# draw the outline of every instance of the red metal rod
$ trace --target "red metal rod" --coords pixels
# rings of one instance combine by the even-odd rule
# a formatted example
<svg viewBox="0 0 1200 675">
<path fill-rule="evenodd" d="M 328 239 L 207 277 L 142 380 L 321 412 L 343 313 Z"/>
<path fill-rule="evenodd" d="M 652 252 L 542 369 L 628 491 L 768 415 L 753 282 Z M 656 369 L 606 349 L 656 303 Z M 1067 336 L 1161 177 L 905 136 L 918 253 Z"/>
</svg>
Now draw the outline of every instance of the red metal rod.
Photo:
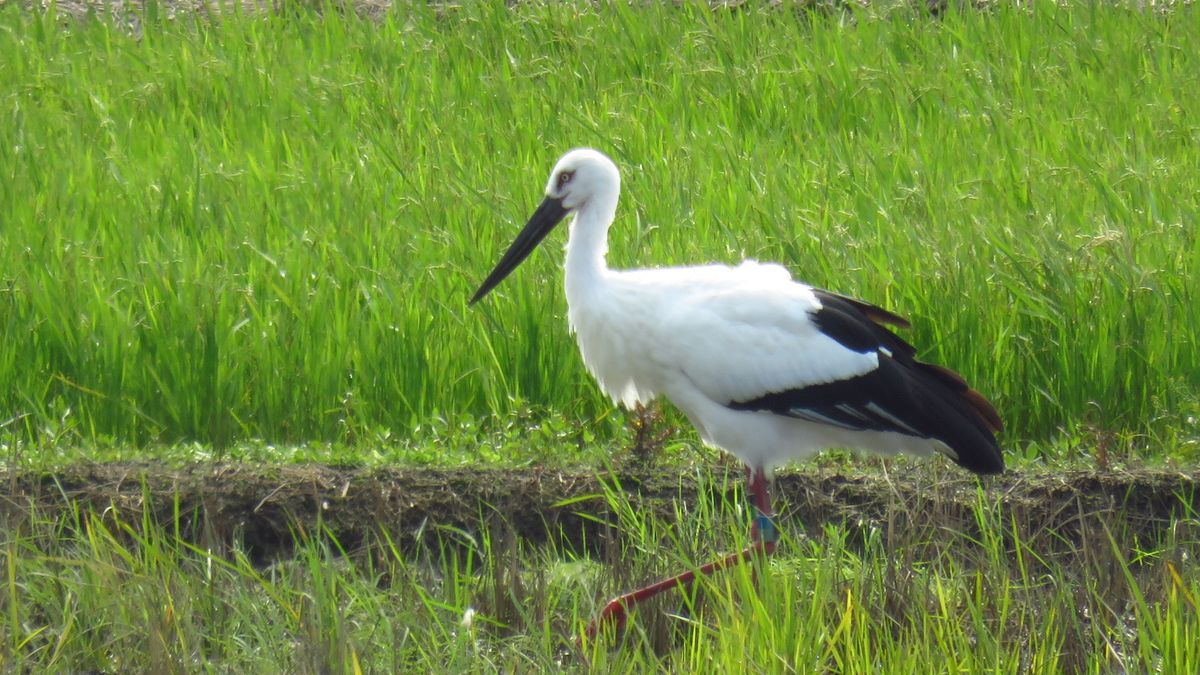
<svg viewBox="0 0 1200 675">
<path fill-rule="evenodd" d="M 691 570 L 665 579 L 620 596 L 607 603 L 596 618 L 588 626 L 585 633 L 588 640 L 594 640 L 606 624 L 613 622 L 618 629 L 625 624 L 629 609 L 638 603 L 675 587 L 692 583 L 697 574 L 708 575 L 746 561 L 756 554 L 771 555 L 776 549 L 778 536 L 771 520 L 773 516 L 769 493 L 769 484 L 763 470 L 759 469 L 752 472 L 748 466 L 746 472 L 747 480 L 755 505 L 761 516 L 755 519 L 751 529 L 752 545 L 742 551 L 708 563 L 695 570 Z M 763 538 L 759 520 L 768 524 L 771 529 Z"/>
<path fill-rule="evenodd" d="M 708 563 L 695 570 L 690 570 L 676 576 L 668 578 L 618 597 L 607 603 L 595 620 L 590 623 L 586 630 L 588 640 L 594 639 L 608 622 L 614 622 L 618 629 L 626 622 L 628 609 L 639 602 L 681 585 L 687 585 L 694 581 L 697 573 L 706 575 L 743 562 L 760 553 L 770 555 L 776 548 L 777 542 L 759 542 L 742 551 Z"/>
</svg>

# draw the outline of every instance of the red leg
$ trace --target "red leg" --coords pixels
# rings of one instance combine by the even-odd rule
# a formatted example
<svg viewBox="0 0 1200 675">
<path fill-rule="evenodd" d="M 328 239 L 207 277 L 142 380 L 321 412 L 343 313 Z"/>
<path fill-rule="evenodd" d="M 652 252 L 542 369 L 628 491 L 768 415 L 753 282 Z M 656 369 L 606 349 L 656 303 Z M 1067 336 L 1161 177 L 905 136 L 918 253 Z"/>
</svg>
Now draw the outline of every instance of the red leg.
<svg viewBox="0 0 1200 675">
<path fill-rule="evenodd" d="M 773 545 L 778 541 L 779 536 L 773 520 L 774 514 L 771 502 L 769 482 L 763 470 L 759 469 L 753 471 L 747 466 L 746 471 L 747 483 L 755 506 L 758 513 L 752 523 L 751 532 L 751 539 L 754 544 L 764 541 Z"/>
<path fill-rule="evenodd" d="M 752 545 L 740 552 L 732 554 L 704 565 L 694 571 L 689 571 L 662 580 L 618 597 L 607 603 L 596 618 L 586 627 L 587 640 L 593 640 L 607 623 L 614 623 L 618 628 L 624 625 L 629 609 L 638 603 L 675 587 L 690 584 L 695 578 L 697 573 L 707 575 L 746 561 L 758 554 L 769 555 L 775 551 L 778 540 L 778 532 L 774 525 L 768 481 L 762 469 L 751 470 L 748 466 L 746 470 L 747 481 L 757 513 L 751 528 Z"/>
</svg>

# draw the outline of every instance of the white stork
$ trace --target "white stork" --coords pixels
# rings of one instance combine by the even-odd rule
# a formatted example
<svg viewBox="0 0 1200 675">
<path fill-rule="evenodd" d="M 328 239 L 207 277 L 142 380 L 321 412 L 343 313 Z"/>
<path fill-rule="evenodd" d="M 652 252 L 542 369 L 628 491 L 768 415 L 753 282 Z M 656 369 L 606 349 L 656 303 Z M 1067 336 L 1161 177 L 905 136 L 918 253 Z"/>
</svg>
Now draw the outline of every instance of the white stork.
<svg viewBox="0 0 1200 675">
<path fill-rule="evenodd" d="M 748 484 L 758 510 L 750 548 L 699 568 L 705 574 L 775 550 L 777 538 L 766 475 L 773 467 L 833 447 L 858 448 L 885 454 L 939 452 L 979 475 L 1002 472 L 1005 464 L 995 437 L 1002 421 L 988 401 L 951 370 L 914 359 L 915 349 L 885 326 L 909 327 L 907 320 L 867 303 L 793 281 L 784 267 L 747 260 L 737 267 L 718 265 L 613 271 L 606 265 L 607 235 L 617 209 L 620 187 L 619 170 L 605 154 L 587 148 L 571 150 L 557 162 L 546 186 L 544 200 L 470 301 L 475 304 L 509 275 L 565 216 L 572 215 L 566 252 L 565 285 L 571 330 L 575 333 L 586 367 L 609 396 L 627 408 L 663 395 L 684 412 L 706 443 L 736 455 L 746 464 Z M 641 600 L 694 579 L 688 571 L 610 601 L 586 632 L 592 638 L 606 622 L 624 623 L 628 608 Z"/>
</svg>

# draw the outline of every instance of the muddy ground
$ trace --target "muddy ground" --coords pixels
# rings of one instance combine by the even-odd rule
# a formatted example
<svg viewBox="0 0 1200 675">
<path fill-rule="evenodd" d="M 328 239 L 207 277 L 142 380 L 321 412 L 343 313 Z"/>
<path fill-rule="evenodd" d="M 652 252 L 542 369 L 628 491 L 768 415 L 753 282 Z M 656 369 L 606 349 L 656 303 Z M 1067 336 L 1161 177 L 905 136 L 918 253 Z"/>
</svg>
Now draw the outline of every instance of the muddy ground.
<svg viewBox="0 0 1200 675">
<path fill-rule="evenodd" d="M 202 464 L 170 469 L 157 464 L 83 464 L 51 472 L 0 469 L 0 526 L 22 528 L 81 509 L 138 525 L 148 513 L 161 525 L 173 529 L 175 512 L 184 537 L 206 544 L 241 545 L 254 561 L 265 564 L 290 554 L 297 532 L 313 532 L 320 523 L 349 551 L 380 541 L 381 532 L 404 547 L 433 543 L 448 527 L 473 532 L 497 526 L 531 543 L 552 542 L 578 552 L 591 552 L 620 534 L 601 481 L 639 506 L 672 519 L 676 504 L 694 505 L 703 489 L 726 510 L 740 504 L 740 472 L 733 468 L 694 469 L 658 468 L 612 472 L 523 469 L 344 468 L 321 466 Z M 1015 534 L 1040 551 L 1068 549 L 1098 529 L 1115 528 L 1158 542 L 1182 525 L 1194 533 L 1200 511 L 1200 472 L 1159 470 L 1047 473 L 1010 473 L 980 480 L 948 467 L 911 465 L 893 469 L 874 467 L 859 476 L 824 468 L 780 472 L 773 484 L 782 530 L 790 536 L 818 533 L 829 523 L 847 526 L 852 537 L 869 531 L 911 539 L 915 532 L 946 528 L 970 534 L 977 528 L 974 506 L 981 499 L 1011 518 Z M 716 476 L 698 483 L 698 475 Z"/>
</svg>

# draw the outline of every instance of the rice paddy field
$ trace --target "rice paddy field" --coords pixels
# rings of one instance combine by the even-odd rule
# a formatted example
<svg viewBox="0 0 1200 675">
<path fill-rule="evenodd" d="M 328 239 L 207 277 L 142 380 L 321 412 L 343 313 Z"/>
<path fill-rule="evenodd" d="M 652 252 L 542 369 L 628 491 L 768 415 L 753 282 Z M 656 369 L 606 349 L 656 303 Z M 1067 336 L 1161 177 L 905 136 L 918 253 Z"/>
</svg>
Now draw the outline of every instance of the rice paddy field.
<svg viewBox="0 0 1200 675">
<path fill-rule="evenodd" d="M 6 672 L 179 673 L 591 672 L 1200 672 L 1200 471 L 1200 11 L 1193 5 L 1001 3 L 931 12 L 919 4 L 479 3 L 406 6 L 278 5 L 0 6 L 0 627 L 0 669 Z M 1002 412 L 1008 474 L 980 481 L 939 460 L 878 460 L 836 451 L 780 473 L 776 485 L 785 540 L 774 558 L 697 584 L 638 612 L 624 633 L 580 645 L 581 628 L 612 594 L 743 546 L 750 515 L 734 464 L 705 447 L 673 408 L 619 412 L 590 381 L 568 333 L 558 245 L 546 246 L 485 302 L 468 309 L 469 296 L 539 201 L 546 174 L 562 151 L 583 144 L 605 150 L 622 168 L 624 190 L 608 261 L 618 267 L 771 259 L 809 283 L 873 301 L 911 319 L 919 354 L 963 373 Z"/>
</svg>

